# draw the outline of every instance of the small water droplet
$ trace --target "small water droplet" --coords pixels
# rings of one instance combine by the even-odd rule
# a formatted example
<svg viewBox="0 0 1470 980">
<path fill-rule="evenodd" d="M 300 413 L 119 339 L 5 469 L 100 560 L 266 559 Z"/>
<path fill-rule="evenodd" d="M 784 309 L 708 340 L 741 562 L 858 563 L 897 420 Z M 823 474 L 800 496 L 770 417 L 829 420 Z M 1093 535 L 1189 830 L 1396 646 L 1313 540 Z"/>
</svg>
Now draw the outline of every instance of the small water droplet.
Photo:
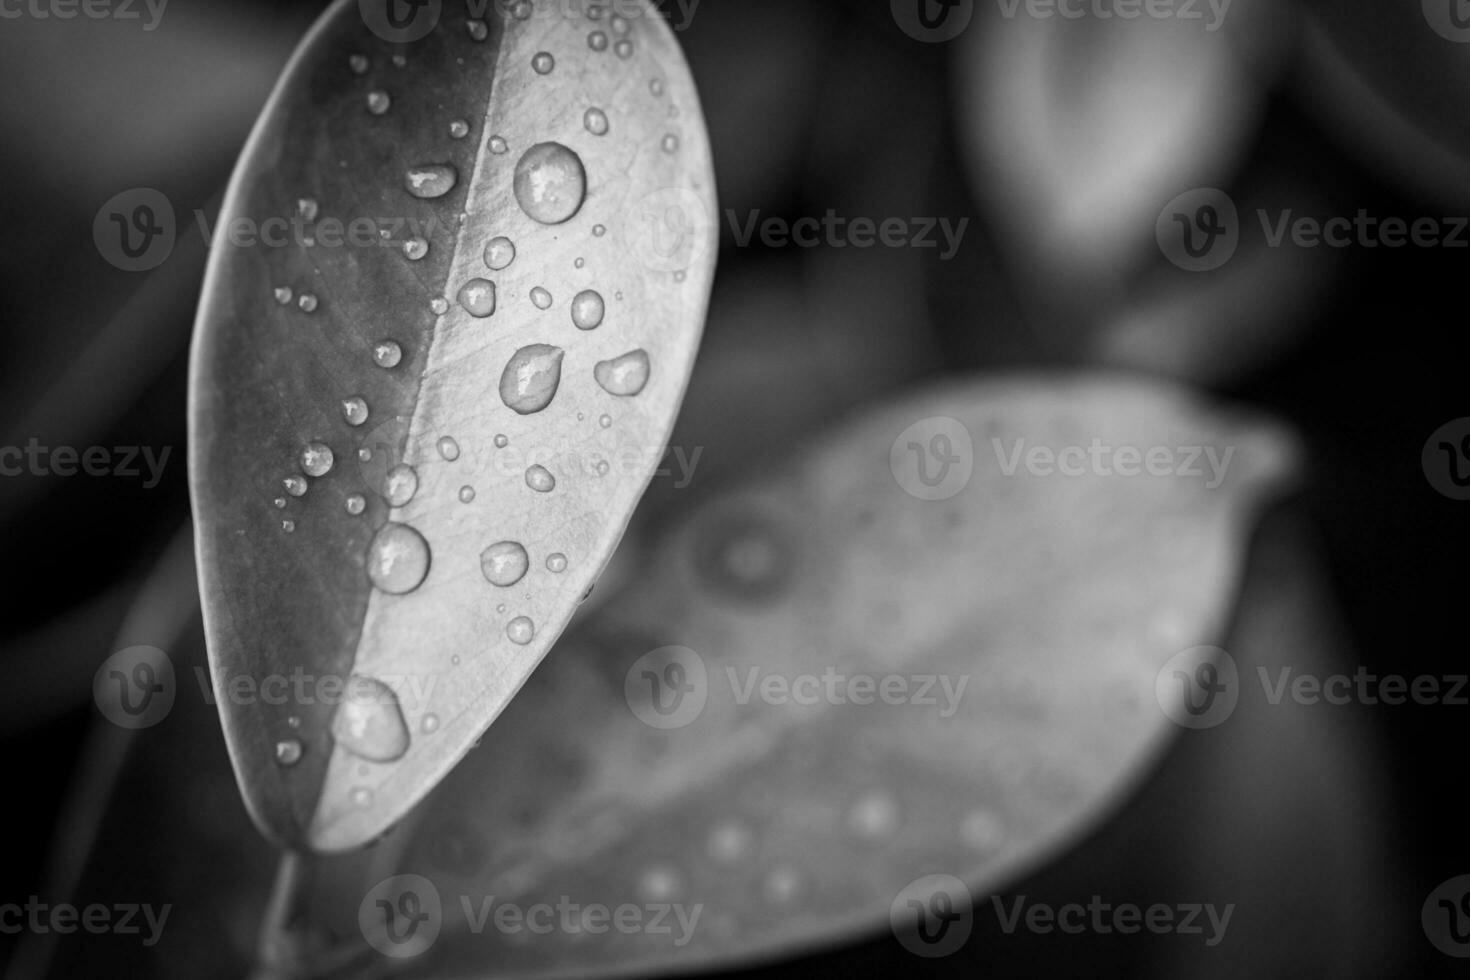
<svg viewBox="0 0 1470 980">
<path fill-rule="evenodd" d="M 874 791 L 863 796 L 852 805 L 846 816 L 846 826 L 850 833 L 861 840 L 869 842 L 879 842 L 892 837 L 898 830 L 901 820 L 899 806 L 892 796 L 883 791 Z"/>
<path fill-rule="evenodd" d="M 374 795 L 371 789 L 364 787 L 354 787 L 349 794 L 349 798 L 352 805 L 360 809 L 366 809 L 372 806 Z"/>
<path fill-rule="evenodd" d="M 500 155 L 507 153 L 509 148 L 506 140 L 502 137 L 498 135 L 493 135 L 489 141 L 489 148 L 493 154 Z"/>
<path fill-rule="evenodd" d="M 352 494 L 347 497 L 345 503 L 345 508 L 348 514 L 354 516 L 359 516 L 365 511 L 366 505 L 366 498 L 361 494 Z"/>
<path fill-rule="evenodd" d="M 349 65 L 353 73 L 359 75 L 364 74 L 369 70 L 370 64 L 369 60 L 365 55 L 359 54 L 352 54 L 349 58 Z"/>
<path fill-rule="evenodd" d="M 661 145 L 664 152 L 672 154 L 678 151 L 680 143 L 678 136 L 674 134 L 670 133 L 663 137 Z"/>
<path fill-rule="evenodd" d="M 476 42 L 484 42 L 488 36 L 488 27 L 484 21 L 476 19 L 471 19 L 466 21 L 466 28 L 471 39 Z"/>
<path fill-rule="evenodd" d="M 602 324 L 605 314 L 605 301 L 599 292 L 589 289 L 578 293 L 573 300 L 571 308 L 572 319 L 575 326 L 582 330 L 593 330 Z"/>
<path fill-rule="evenodd" d="M 283 497 L 274 498 L 273 504 L 278 509 L 284 509 L 287 505 L 287 500 Z"/>
<path fill-rule="evenodd" d="M 650 81 L 650 90 L 653 95 L 657 97 L 661 97 L 665 90 L 664 83 L 661 79 L 655 78 Z"/>
<path fill-rule="evenodd" d="M 525 475 L 526 484 L 533 490 L 540 493 L 547 493 L 553 491 L 556 485 L 555 479 L 548 469 L 538 464 L 528 468 Z"/>
<path fill-rule="evenodd" d="M 629 21 L 621 15 L 615 14 L 610 21 L 610 26 L 613 32 L 620 36 L 624 36 L 628 34 L 630 27 Z"/>
<path fill-rule="evenodd" d="M 497 434 L 494 439 L 494 443 L 497 448 L 505 449 L 509 442 L 508 437 L 502 434 Z"/>
<path fill-rule="evenodd" d="M 529 19 L 532 13 L 532 4 L 527 0 L 519 0 L 512 9 L 512 13 L 515 18 L 523 21 Z"/>
<path fill-rule="evenodd" d="M 597 136 L 602 136 L 608 133 L 610 127 L 608 118 L 603 110 L 594 107 L 587 109 L 584 115 L 584 125 L 588 132 Z"/>
<path fill-rule="evenodd" d="M 1000 818 L 989 810 L 979 809 L 971 812 L 962 819 L 960 830 L 960 837 L 963 843 L 972 849 L 981 852 L 995 851 L 1003 842 L 1005 837 L 1005 828 Z"/>
<path fill-rule="evenodd" d="M 369 407 L 363 398 L 355 396 L 342 400 L 341 405 L 342 412 L 346 422 L 354 427 L 363 425 L 369 419 Z"/>
<path fill-rule="evenodd" d="M 654 903 L 664 903 L 674 901 L 682 893 L 684 885 L 683 875 L 674 865 L 660 863 L 645 869 L 639 877 L 637 887 L 640 896 L 644 901 Z"/>
<path fill-rule="evenodd" d="M 296 529 L 295 521 L 287 519 L 288 520 L 283 520 L 281 525 L 284 532 L 289 534 L 294 532 Z"/>
<path fill-rule="evenodd" d="M 300 717 L 295 715 L 288 717 L 287 722 L 288 727 L 294 730 L 299 730 L 301 726 L 302 722 Z"/>
<path fill-rule="evenodd" d="M 402 251 L 405 257 L 411 261 L 421 260 L 427 256 L 429 249 L 429 244 L 426 239 L 416 236 L 405 241 L 402 246 Z"/>
<path fill-rule="evenodd" d="M 303 754 L 303 745 L 297 738 L 286 738 L 278 741 L 275 746 L 275 759 L 278 765 L 287 768 L 295 766 L 300 760 Z"/>
<path fill-rule="evenodd" d="M 505 603 L 497 604 L 496 610 L 498 615 L 503 615 L 508 611 L 508 607 Z"/>
<path fill-rule="evenodd" d="M 391 107 L 391 98 L 384 90 L 373 90 L 366 95 L 366 105 L 369 112 L 374 115 L 380 116 L 386 114 Z"/>
<path fill-rule="evenodd" d="M 627 60 L 633 55 L 634 47 L 631 40 L 625 38 L 617 41 L 615 48 L 615 52 L 620 59 Z"/>
<path fill-rule="evenodd" d="M 502 541 L 488 547 L 482 552 L 480 561 L 483 575 L 488 582 L 499 587 L 509 587 L 514 585 L 526 575 L 529 567 L 529 558 L 525 548 L 517 542 L 509 541 Z"/>
<path fill-rule="evenodd" d="M 649 379 L 650 371 L 650 360 L 645 350 L 638 349 L 614 359 L 597 363 L 594 368 L 594 375 L 597 382 L 605 391 L 616 396 L 629 397 L 638 395 L 645 387 Z"/>
<path fill-rule="evenodd" d="M 601 224 L 597 224 L 592 228 L 594 237 L 603 237 L 606 233 L 606 227 Z"/>
<path fill-rule="evenodd" d="M 456 119 L 451 121 L 449 128 L 449 135 L 454 139 L 464 139 L 468 134 L 470 129 L 468 122 L 462 119 Z"/>
<path fill-rule="evenodd" d="M 311 443 L 304 447 L 301 453 L 300 460 L 302 468 L 307 475 L 313 477 L 321 477 L 330 472 L 334 463 L 334 454 L 330 447 L 322 443 Z"/>
<path fill-rule="evenodd" d="M 585 258 L 578 257 L 574 262 L 574 266 L 578 269 L 582 269 L 585 265 Z"/>
<path fill-rule="evenodd" d="M 431 734 L 438 730 L 440 722 L 436 714 L 430 713 L 423 716 L 421 720 L 420 727 L 421 731 L 426 734 Z"/>
<path fill-rule="evenodd" d="M 484 261 L 488 268 L 495 271 L 501 271 L 510 266 L 514 261 L 516 256 L 516 250 L 512 241 L 504 236 L 497 236 L 487 243 L 484 250 Z"/>
<path fill-rule="evenodd" d="M 599 424 L 602 428 L 606 429 L 611 427 L 613 423 L 613 419 L 610 415 L 604 414 L 599 419 Z"/>
<path fill-rule="evenodd" d="M 460 488 L 458 495 L 458 499 L 463 503 L 468 504 L 473 502 L 476 497 L 476 491 L 472 486 L 466 485 Z"/>
<path fill-rule="evenodd" d="M 550 345 L 536 344 L 521 348 L 509 360 L 503 372 L 499 388 L 500 395 L 505 404 L 521 415 L 533 414 L 546 408 L 556 395 L 560 382 L 564 350 Z"/>
<path fill-rule="evenodd" d="M 596 465 L 595 469 L 597 474 L 600 476 L 606 476 L 610 471 L 610 463 L 606 460 L 600 460 Z"/>
<path fill-rule="evenodd" d="M 546 560 L 546 566 L 549 571 L 559 574 L 565 571 L 568 565 L 568 559 L 563 553 L 552 553 Z"/>
<path fill-rule="evenodd" d="M 586 192 L 586 175 L 582 160 L 576 153 L 560 143 L 544 142 L 531 147 L 518 161 L 514 175 L 514 193 L 521 208 L 530 217 L 541 224 L 552 225 L 563 223 L 575 215 L 583 204 Z"/>
<path fill-rule="evenodd" d="M 744 824 L 734 820 L 726 820 L 716 825 L 711 831 L 707 845 L 708 852 L 713 860 L 720 864 L 733 865 L 745 860 L 752 852 L 754 845 L 754 836 Z"/>
<path fill-rule="evenodd" d="M 291 288 L 283 286 L 281 287 L 276 287 L 273 292 L 274 297 L 278 304 L 283 305 L 288 305 L 293 298 L 293 292 Z"/>
<path fill-rule="evenodd" d="M 369 461 L 374 457 L 371 449 L 367 447 L 363 447 L 358 450 L 358 460 L 365 462 Z"/>
<path fill-rule="evenodd" d="M 531 290 L 530 297 L 534 305 L 541 310 L 546 310 L 553 304 L 553 298 L 549 291 L 542 287 L 537 286 Z"/>
<path fill-rule="evenodd" d="M 506 635 L 515 644 L 524 646 L 531 642 L 535 634 L 534 624 L 530 618 L 521 615 L 510 621 L 506 627 Z"/>
<path fill-rule="evenodd" d="M 425 164 L 409 168 L 405 174 L 405 187 L 414 197 L 422 199 L 436 199 L 449 193 L 456 186 L 458 179 L 458 171 L 450 164 Z"/>
<path fill-rule="evenodd" d="M 537 53 L 532 60 L 532 65 L 533 69 L 537 74 L 544 75 L 550 74 L 555 69 L 555 58 L 548 52 L 543 51 Z"/>
<path fill-rule="evenodd" d="M 482 318 L 495 314 L 497 303 L 496 285 L 492 282 L 482 278 L 474 278 L 465 283 L 458 292 L 457 299 L 462 308 L 473 317 Z"/>
<path fill-rule="evenodd" d="M 379 367 L 391 369 L 395 367 L 401 362 L 403 353 L 400 345 L 394 341 L 383 341 L 376 344 L 373 349 L 373 360 Z"/>
<path fill-rule="evenodd" d="M 296 214 L 301 221 L 309 223 L 316 221 L 320 211 L 319 204 L 314 198 L 302 198 L 297 201 Z"/>
<path fill-rule="evenodd" d="M 440 455 L 445 461 L 453 462 L 459 459 L 460 455 L 460 447 L 456 440 L 452 437 L 447 435 L 440 438 L 437 443 L 437 448 Z"/>
<path fill-rule="evenodd" d="M 800 873 L 791 867 L 780 867 L 768 873 L 763 884 L 763 891 L 768 901 L 775 905 L 788 905 L 801 894 L 803 882 Z"/>
<path fill-rule="evenodd" d="M 402 68 L 406 66 L 407 62 L 406 56 L 399 54 L 394 54 L 391 59 L 392 63 L 395 67 Z"/>
<path fill-rule="evenodd" d="M 435 297 L 430 303 L 430 310 L 437 316 L 441 316 L 448 312 L 450 303 L 443 297 Z"/>
<path fill-rule="evenodd" d="M 415 528 L 405 524 L 389 523 L 379 530 L 369 545 L 367 567 L 370 582 L 380 590 L 391 595 L 403 595 L 413 591 L 423 582 L 428 573 L 431 560 L 429 545 Z"/>
<path fill-rule="evenodd" d="M 314 294 L 308 293 L 302 293 L 297 302 L 298 308 L 303 312 L 309 314 L 315 312 L 318 307 L 318 299 Z"/>
<path fill-rule="evenodd" d="M 588 43 L 591 50 L 598 52 L 602 52 L 607 49 L 609 41 L 607 34 L 602 31 L 595 31 L 589 34 Z"/>
<path fill-rule="evenodd" d="M 418 487 L 418 476 L 416 470 L 410 465 L 402 463 L 389 470 L 385 477 L 384 488 L 384 495 L 390 505 L 396 507 L 405 506 L 415 497 Z"/>
</svg>

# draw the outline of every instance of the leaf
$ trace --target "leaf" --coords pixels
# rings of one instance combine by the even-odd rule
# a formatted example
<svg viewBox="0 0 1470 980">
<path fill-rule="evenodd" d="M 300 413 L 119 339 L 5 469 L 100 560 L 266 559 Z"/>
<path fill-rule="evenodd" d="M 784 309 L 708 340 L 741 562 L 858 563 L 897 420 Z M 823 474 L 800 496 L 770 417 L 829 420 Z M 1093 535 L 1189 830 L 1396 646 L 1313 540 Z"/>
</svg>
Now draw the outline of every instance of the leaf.
<svg viewBox="0 0 1470 980">
<path fill-rule="evenodd" d="M 621 5 L 616 17 L 571 16 L 557 3 L 484 4 L 482 22 L 454 5 L 378 6 L 339 0 L 316 25 L 290 64 L 248 143 L 222 210 L 196 329 L 191 375 L 191 475 L 210 660 L 228 743 L 248 808 L 276 842 L 330 852 L 357 846 L 384 832 L 457 762 L 523 683 L 599 575 L 658 462 L 698 344 L 714 265 L 713 177 L 698 97 L 672 35 L 650 5 Z M 387 17 L 409 11 L 415 40 L 398 40 Z"/>
<path fill-rule="evenodd" d="M 441 899 L 437 941 L 411 962 L 421 976 L 643 974 L 654 968 L 705 969 L 781 955 L 880 926 L 902 887 L 933 871 L 958 875 L 983 893 L 1080 839 L 1133 790 L 1178 730 L 1155 699 L 1159 670 L 1181 649 L 1224 642 L 1253 516 L 1282 489 L 1296 453 L 1289 437 L 1267 421 L 1202 404 L 1178 389 L 1105 376 L 1021 376 L 940 387 L 879 408 L 795 453 L 770 476 L 711 499 L 668 531 L 645 562 L 645 573 L 566 639 L 506 711 L 496 731 L 433 793 L 351 891 L 324 886 L 313 901 L 315 920 L 341 936 L 358 928 L 381 949 L 394 950 L 364 896 L 398 873 L 426 878 Z M 702 916 L 683 946 L 672 933 L 530 936 L 471 926 L 486 900 L 523 907 L 564 898 L 581 906 L 677 902 Z M 992 439 L 1010 455 L 1016 439 L 1031 447 L 1207 447 L 1231 458 L 1217 487 L 1193 476 L 1029 475 L 1025 465 L 1004 476 Z M 865 705 L 821 696 L 809 704 L 763 700 L 759 685 L 827 676 L 900 680 L 913 697 Z M 942 418 L 957 460 L 951 498 L 925 500 L 906 453 Z M 687 685 L 689 709 L 663 695 L 662 716 L 646 674 Z"/>
</svg>

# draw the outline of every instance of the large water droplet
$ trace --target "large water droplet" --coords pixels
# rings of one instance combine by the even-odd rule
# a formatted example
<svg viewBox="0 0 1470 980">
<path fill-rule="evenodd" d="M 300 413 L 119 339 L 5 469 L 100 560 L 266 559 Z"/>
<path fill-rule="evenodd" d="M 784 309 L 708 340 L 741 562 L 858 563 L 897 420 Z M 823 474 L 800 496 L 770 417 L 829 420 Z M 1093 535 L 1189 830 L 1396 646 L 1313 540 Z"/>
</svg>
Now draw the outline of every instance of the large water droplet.
<svg viewBox="0 0 1470 980">
<path fill-rule="evenodd" d="M 614 359 L 597 363 L 594 369 L 594 375 L 599 385 L 610 394 L 623 397 L 636 396 L 644 389 L 649 379 L 650 371 L 650 360 L 645 350 L 638 349 Z"/>
<path fill-rule="evenodd" d="M 391 506 L 398 507 L 407 505 L 414 497 L 418 488 L 418 476 L 416 470 L 408 464 L 399 464 L 388 471 L 385 478 L 384 495 Z"/>
<path fill-rule="evenodd" d="M 371 114 L 380 116 L 386 114 L 391 107 L 391 97 L 383 90 L 374 90 L 367 93 L 366 104 L 368 110 Z"/>
<path fill-rule="evenodd" d="M 413 196 L 423 199 L 433 199 L 441 197 L 450 192 L 457 185 L 458 171 L 450 164 L 426 164 L 409 168 L 405 175 L 405 187 Z"/>
<path fill-rule="evenodd" d="M 460 448 L 456 440 L 452 437 L 447 435 L 440 438 L 437 443 L 437 448 L 440 455 L 444 460 L 452 462 L 458 460 L 460 456 Z"/>
<path fill-rule="evenodd" d="M 521 415 L 533 414 L 546 408 L 556 395 L 561 377 L 561 368 L 564 351 L 554 346 L 538 344 L 521 348 L 508 362 L 501 379 L 499 391 L 505 404 Z"/>
<path fill-rule="evenodd" d="M 531 290 L 530 297 L 534 305 L 541 310 L 546 310 L 553 304 L 553 298 L 550 292 L 544 288 L 538 286 Z"/>
<path fill-rule="evenodd" d="M 586 110 L 584 114 L 584 126 L 589 133 L 598 136 L 606 135 L 609 130 L 609 121 L 604 111 L 599 108 L 594 107 Z"/>
<path fill-rule="evenodd" d="M 484 251 L 484 261 L 488 268 L 495 271 L 501 271 L 508 267 L 514 262 L 516 255 L 516 250 L 512 240 L 503 236 L 497 236 L 488 242 Z"/>
<path fill-rule="evenodd" d="M 286 738 L 277 741 L 274 751 L 276 763 L 284 768 L 293 767 L 299 762 L 303 754 L 303 747 L 301 741 L 295 738 Z"/>
<path fill-rule="evenodd" d="M 344 418 L 348 424 L 355 427 L 365 424 L 369 417 L 369 408 L 365 400 L 358 396 L 353 396 L 342 401 L 341 406 Z"/>
<path fill-rule="evenodd" d="M 482 278 L 474 278 L 465 283 L 458 292 L 457 299 L 463 309 L 472 316 L 478 318 L 489 317 L 495 313 L 497 304 L 496 285 L 492 282 Z"/>
<path fill-rule="evenodd" d="M 311 443 L 303 448 L 300 459 L 302 468 L 307 475 L 313 477 L 322 477 L 331 471 L 334 463 L 334 454 L 330 447 L 322 443 Z"/>
<path fill-rule="evenodd" d="M 535 634 L 534 624 L 530 618 L 523 616 L 519 616 L 509 622 L 506 627 L 506 635 L 513 643 L 524 646 L 531 642 Z"/>
<path fill-rule="evenodd" d="M 550 74 L 555 69 L 555 57 L 548 52 L 543 51 L 537 53 L 532 60 L 532 65 L 533 69 L 537 74 L 544 75 Z"/>
<path fill-rule="evenodd" d="M 402 595 L 411 592 L 421 584 L 427 575 L 431 559 L 429 546 L 421 534 L 414 528 L 406 524 L 389 523 L 377 532 L 368 549 L 367 570 L 372 584 L 383 592 L 394 595 Z"/>
<path fill-rule="evenodd" d="M 517 163 L 514 176 L 514 193 L 523 211 L 535 221 L 548 225 L 560 224 L 574 216 L 582 206 L 586 192 L 586 175 L 582 160 L 576 153 L 560 143 L 546 142 L 530 147 Z"/>
<path fill-rule="evenodd" d="M 353 674 L 347 681 L 345 694 L 333 717 L 332 733 L 338 745 L 358 757 L 376 762 L 390 762 L 402 757 L 409 747 L 410 737 L 396 694 L 390 687 L 378 680 Z"/>
<path fill-rule="evenodd" d="M 481 557 L 481 569 L 486 580 L 499 587 L 509 587 L 514 585 L 526 575 L 529 567 L 529 558 L 525 549 L 521 544 L 511 541 L 502 541 L 490 546 L 483 551 Z"/>
<path fill-rule="evenodd" d="M 547 468 L 538 464 L 528 468 L 525 475 L 525 480 L 528 486 L 533 490 L 540 493 L 548 493 L 555 489 L 556 482 L 554 477 Z"/>
<path fill-rule="evenodd" d="M 573 301 L 571 309 L 573 324 L 581 330 L 591 330 L 597 328 L 603 322 L 605 314 L 605 302 L 600 293 L 589 289 L 578 293 Z"/>
<path fill-rule="evenodd" d="M 373 349 L 373 359 L 378 366 L 384 368 L 394 368 L 401 362 L 403 353 L 400 345 L 394 341 L 383 341 L 376 344 Z"/>
</svg>

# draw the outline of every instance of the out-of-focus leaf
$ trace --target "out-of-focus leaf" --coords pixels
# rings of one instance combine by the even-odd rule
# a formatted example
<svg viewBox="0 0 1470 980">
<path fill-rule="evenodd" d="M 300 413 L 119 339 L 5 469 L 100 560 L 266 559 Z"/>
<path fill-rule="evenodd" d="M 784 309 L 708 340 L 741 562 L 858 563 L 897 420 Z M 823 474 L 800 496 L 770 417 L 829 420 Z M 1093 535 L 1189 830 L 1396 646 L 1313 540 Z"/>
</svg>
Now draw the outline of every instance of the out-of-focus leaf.
<svg viewBox="0 0 1470 980">
<path fill-rule="evenodd" d="M 507 710 L 496 731 L 427 800 L 394 839 L 403 854 L 373 863 L 358 895 L 324 887 L 306 901 L 327 935 L 350 936 L 355 925 L 381 949 L 394 949 L 383 912 L 396 898 L 368 890 L 398 873 L 422 876 L 438 896 L 437 941 L 413 949 L 418 976 L 584 975 L 726 966 L 831 941 L 882 922 L 899 890 L 919 875 L 948 871 L 985 890 L 1079 838 L 1132 789 L 1176 729 L 1156 700 L 1156 676 L 1173 655 L 1192 646 L 1223 643 L 1251 518 L 1288 476 L 1294 449 L 1279 429 L 1256 419 L 1202 405 L 1177 389 L 1138 385 L 1116 377 L 1023 377 L 938 389 L 876 410 L 796 454 L 770 477 L 714 499 L 674 527 L 645 560 L 644 575 L 559 646 Z M 1010 456 L 1018 438 L 1030 447 L 1207 447 L 1230 461 L 1216 487 L 1205 476 L 1120 476 L 1004 475 L 992 439 Z M 505 931 L 478 919 L 490 903 L 527 906 L 564 899 L 581 907 L 671 902 L 700 917 L 688 935 Z M 916 422 L 945 415 L 962 423 L 974 441 L 969 482 L 949 500 L 923 500 L 905 491 L 908 434 Z M 863 705 L 822 696 L 814 703 L 771 703 L 758 693 L 767 678 L 825 677 L 905 680 L 911 700 Z M 648 676 L 684 685 L 694 712 L 652 685 Z M 654 700 L 681 713 L 664 729 Z"/>
<path fill-rule="evenodd" d="M 196 332 L 191 384 L 191 467 L 206 623 L 216 684 L 239 684 L 261 696 L 221 699 L 226 734 L 248 807 L 273 840 L 334 852 L 382 834 L 470 748 L 546 652 L 606 561 L 660 457 L 698 342 L 714 263 L 713 178 L 698 97 L 672 34 L 650 5 L 569 13 L 555 0 L 486 6 L 483 22 L 450 4 L 412 7 L 422 38 L 400 41 L 375 5 L 342 0 L 325 15 L 297 53 L 253 134 L 226 198 L 215 245 Z"/>
</svg>

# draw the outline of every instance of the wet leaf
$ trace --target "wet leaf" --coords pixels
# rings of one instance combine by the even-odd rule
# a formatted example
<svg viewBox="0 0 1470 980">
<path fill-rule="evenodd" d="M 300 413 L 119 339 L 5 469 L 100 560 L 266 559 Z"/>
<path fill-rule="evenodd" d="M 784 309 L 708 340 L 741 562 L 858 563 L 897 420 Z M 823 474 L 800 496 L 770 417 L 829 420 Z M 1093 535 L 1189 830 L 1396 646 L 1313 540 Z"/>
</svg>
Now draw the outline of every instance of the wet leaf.
<svg viewBox="0 0 1470 980">
<path fill-rule="evenodd" d="M 346 936 L 356 924 L 380 951 L 410 956 L 421 976 L 560 975 L 732 966 L 880 927 L 898 891 L 922 874 L 953 873 L 982 893 L 1080 839 L 1134 788 L 1179 728 L 1165 714 L 1178 700 L 1155 689 L 1160 670 L 1181 650 L 1224 642 L 1249 532 L 1257 511 L 1280 492 L 1295 455 L 1290 439 L 1264 420 L 1202 404 L 1178 390 L 1105 377 L 1023 377 L 937 389 L 874 411 L 797 453 L 771 476 L 711 500 L 669 531 L 645 562 L 645 574 L 567 638 L 506 711 L 497 730 L 427 800 L 352 895 L 325 886 L 316 894 L 314 918 Z M 580 907 L 672 903 L 699 920 L 688 930 L 588 933 L 561 926 L 545 937 L 485 925 L 485 901 L 524 908 L 563 899 Z M 1007 476 L 1017 441 L 1059 452 L 1073 446 L 1168 450 L 1179 470 L 1172 475 L 1036 474 L 1024 460 Z M 439 898 L 435 941 L 398 947 L 375 902 L 407 884 Z M 939 447 L 937 433 L 948 435 L 953 480 L 920 481 L 908 445 Z M 1199 477 L 1182 457 L 1199 448 Z"/>
<path fill-rule="evenodd" d="M 570 15 L 557 3 L 486 4 L 480 21 L 453 4 L 415 5 L 408 26 L 384 18 L 403 9 L 341 0 L 320 20 L 293 59 L 248 143 L 222 210 L 196 331 L 191 383 L 191 471 L 210 658 L 228 742 L 248 807 L 273 840 L 330 852 L 356 846 L 382 833 L 440 779 L 494 719 L 557 637 L 607 560 L 659 459 L 698 344 L 714 262 L 713 178 L 698 97 L 671 32 L 649 4 Z"/>
</svg>

